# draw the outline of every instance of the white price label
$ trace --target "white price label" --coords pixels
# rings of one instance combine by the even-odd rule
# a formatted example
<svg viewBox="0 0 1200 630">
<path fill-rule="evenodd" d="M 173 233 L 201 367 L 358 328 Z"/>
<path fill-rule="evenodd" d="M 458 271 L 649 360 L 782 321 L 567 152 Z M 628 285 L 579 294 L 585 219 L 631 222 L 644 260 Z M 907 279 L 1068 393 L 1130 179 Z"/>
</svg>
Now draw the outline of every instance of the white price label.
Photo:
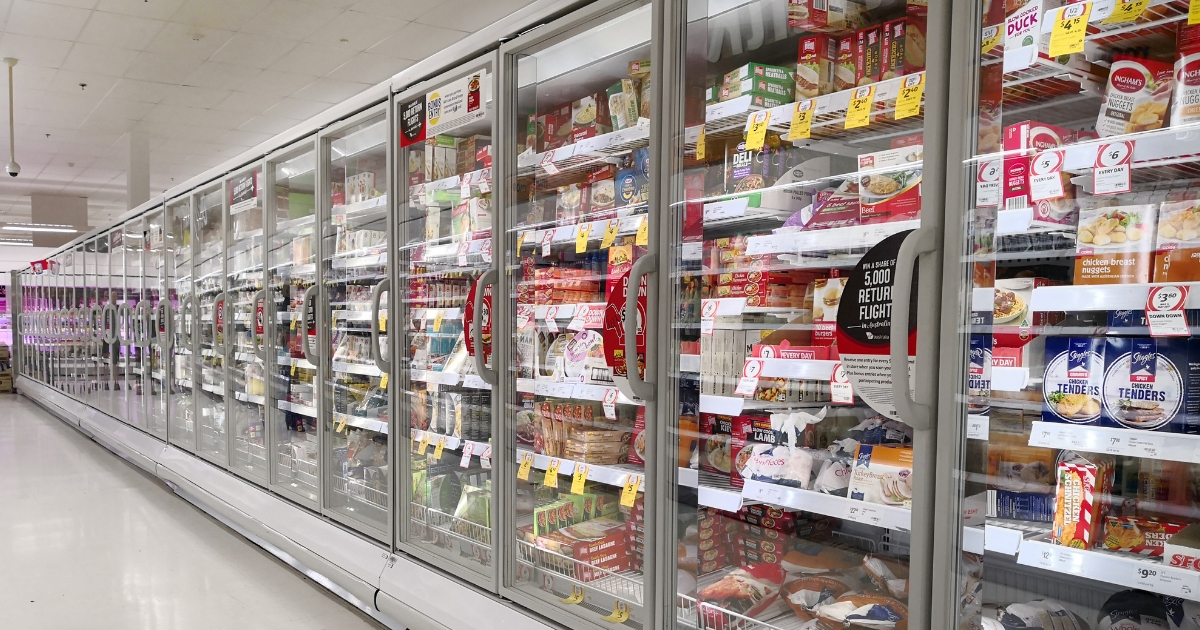
<svg viewBox="0 0 1200 630">
<path fill-rule="evenodd" d="M 473 451 L 473 443 L 469 442 L 465 442 L 463 446 L 463 453 L 460 463 L 460 468 L 469 468 Z"/>
<path fill-rule="evenodd" d="M 884 522 L 883 512 L 877 507 L 864 503 L 860 505 L 851 504 L 847 508 L 844 515 L 845 519 L 853 521 L 882 527 Z"/>
<path fill-rule="evenodd" d="M 1064 158 L 1064 151 L 1060 150 L 1043 151 L 1032 161 L 1029 182 L 1031 201 L 1053 200 L 1065 196 L 1061 175 L 1061 170 Z"/>
<path fill-rule="evenodd" d="M 743 489 L 743 498 L 750 501 L 756 501 L 779 505 L 783 504 L 786 491 L 784 487 L 775 484 L 763 483 L 747 483 Z"/>
<path fill-rule="evenodd" d="M 554 333 L 559 333 L 557 322 L 558 307 L 552 306 L 547 308 L 545 319 L 545 325 L 549 332 Z"/>
<path fill-rule="evenodd" d="M 533 307 L 529 305 L 522 305 L 517 307 L 517 314 L 516 321 L 518 330 L 523 330 L 527 327 L 533 316 Z"/>
<path fill-rule="evenodd" d="M 973 414 L 968 416 L 968 420 L 967 437 L 970 439 L 987 440 L 989 437 L 990 421 L 990 417 L 986 415 Z"/>
<path fill-rule="evenodd" d="M 548 229 L 544 231 L 541 243 L 541 255 L 544 257 L 549 257 L 552 252 L 552 242 L 554 230 Z"/>
<path fill-rule="evenodd" d="M 1128 453 L 1137 456 L 1152 458 L 1158 458 L 1162 456 L 1166 443 L 1166 439 L 1164 436 L 1147 433 L 1132 433 L 1125 438 Z"/>
<path fill-rule="evenodd" d="M 1000 181 L 1002 173 L 1002 160 L 993 160 L 980 164 L 978 171 L 976 188 L 976 206 L 981 207 L 995 207 L 1001 204 L 1001 190 Z"/>
<path fill-rule="evenodd" d="M 545 153 L 541 159 L 540 164 L 547 173 L 551 175 L 556 175 L 561 171 L 553 164 L 555 157 L 555 151 L 552 150 Z"/>
<path fill-rule="evenodd" d="M 590 306 L 585 304 L 581 304 L 577 306 L 572 318 L 567 326 L 567 330 L 576 332 L 584 330 L 586 317 L 590 310 Z"/>
<path fill-rule="evenodd" d="M 480 190 L 481 194 L 486 194 L 490 193 L 490 173 L 485 173 L 483 178 L 478 182 L 478 186 Z"/>
<path fill-rule="evenodd" d="M 759 377 L 762 371 L 763 363 L 762 359 L 747 359 L 744 365 L 743 374 L 734 392 L 746 397 L 750 397 L 754 395 L 757 388 Z"/>
<path fill-rule="evenodd" d="M 492 451 L 492 447 L 488 444 L 484 449 L 480 455 L 480 461 L 482 468 L 487 469 L 491 469 L 492 465 L 491 463 Z"/>
<path fill-rule="evenodd" d="M 460 188 L 460 197 L 465 200 L 471 196 L 471 187 L 469 180 L 463 182 Z"/>
<path fill-rule="evenodd" d="M 830 382 L 830 389 L 831 401 L 835 404 L 854 404 L 853 386 L 851 383 L 842 363 L 838 362 L 833 369 Z"/>
<path fill-rule="evenodd" d="M 1115 455 L 1121 455 L 1126 453 L 1127 445 L 1123 436 L 1117 435 L 1110 435 L 1103 438 L 1102 443 L 1103 448 L 1102 452 Z"/>
<path fill-rule="evenodd" d="M 1131 192 L 1131 158 L 1134 146 L 1132 141 L 1126 142 L 1122 141 L 1105 144 L 1100 147 L 1094 166 L 1093 175 L 1093 195 L 1109 195 Z"/>
<path fill-rule="evenodd" d="M 1151 286 L 1148 295 L 1146 310 L 1146 314 L 1151 336 L 1157 337 L 1164 336 L 1188 336 L 1190 332 L 1185 313 L 1185 307 L 1188 295 L 1188 287 L 1183 285 Z"/>
<path fill-rule="evenodd" d="M 1132 568 L 1132 582 L 1134 586 L 1158 593 L 1188 598 L 1194 598 L 1198 590 L 1199 573 L 1184 571 L 1160 565 L 1137 563 Z"/>
<path fill-rule="evenodd" d="M 702 335 L 710 336 L 714 334 L 715 324 L 715 317 L 719 306 L 719 302 L 710 299 L 708 300 L 702 300 L 701 321 L 700 331 Z"/>
<path fill-rule="evenodd" d="M 617 388 L 608 388 L 605 392 L 602 402 L 603 409 L 606 419 L 611 420 L 616 420 L 616 409 L 615 405 L 619 392 Z"/>
</svg>

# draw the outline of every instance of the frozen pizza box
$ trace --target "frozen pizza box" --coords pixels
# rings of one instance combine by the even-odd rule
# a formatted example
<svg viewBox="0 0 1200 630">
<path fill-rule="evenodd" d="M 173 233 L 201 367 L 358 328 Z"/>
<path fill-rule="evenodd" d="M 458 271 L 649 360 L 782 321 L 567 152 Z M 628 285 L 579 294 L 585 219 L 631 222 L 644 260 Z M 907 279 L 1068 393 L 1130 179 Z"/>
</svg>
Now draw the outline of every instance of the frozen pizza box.
<svg viewBox="0 0 1200 630">
<path fill-rule="evenodd" d="M 1074 284 L 1125 284 L 1149 282 L 1154 261 L 1158 206 L 1151 204 L 1080 209 L 1078 226 Z"/>
<path fill-rule="evenodd" d="M 1104 338 L 1079 337 L 1050 337 L 1045 340 L 1045 371 L 1043 379 L 1043 421 L 1093 425 L 1099 424 L 1104 371 L 1105 342 Z"/>
<path fill-rule="evenodd" d="M 1161 204 L 1159 211 L 1159 222 L 1156 240 L 1153 281 L 1157 283 L 1162 282 L 1180 282 L 1193 281 L 1200 277 L 1200 202 L 1195 200 Z"/>
<path fill-rule="evenodd" d="M 1102 425 L 1116 428 L 1181 433 L 1200 433 L 1200 341 L 1189 338 L 1109 337 L 1106 342 L 1104 354 L 1106 367 L 1103 384 Z"/>
</svg>

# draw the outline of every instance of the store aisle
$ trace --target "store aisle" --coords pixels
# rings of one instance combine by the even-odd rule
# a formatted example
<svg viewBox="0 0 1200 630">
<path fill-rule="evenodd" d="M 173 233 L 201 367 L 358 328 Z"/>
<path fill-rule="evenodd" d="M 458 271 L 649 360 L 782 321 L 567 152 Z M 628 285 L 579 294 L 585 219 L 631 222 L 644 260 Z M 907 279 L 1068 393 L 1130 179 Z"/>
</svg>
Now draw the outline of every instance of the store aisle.
<svg viewBox="0 0 1200 630">
<path fill-rule="evenodd" d="M 295 630 L 383 628 L 356 610 L 172 493 L 169 489 L 23 398 L 4 394 L 0 398 L 0 627 L 24 630 L 234 629 Z"/>
</svg>

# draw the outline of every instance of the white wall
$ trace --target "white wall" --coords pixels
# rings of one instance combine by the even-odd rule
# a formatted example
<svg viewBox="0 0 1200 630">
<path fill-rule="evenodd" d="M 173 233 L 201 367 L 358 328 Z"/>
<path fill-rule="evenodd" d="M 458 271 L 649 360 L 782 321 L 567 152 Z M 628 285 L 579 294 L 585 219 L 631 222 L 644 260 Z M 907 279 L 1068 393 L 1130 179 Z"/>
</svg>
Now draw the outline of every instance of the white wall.
<svg viewBox="0 0 1200 630">
<path fill-rule="evenodd" d="M 9 281 L 9 270 L 27 268 L 32 261 L 44 259 L 54 253 L 57 248 L 47 247 L 28 247 L 0 245 L 0 273 L 0 284 L 7 285 Z"/>
</svg>

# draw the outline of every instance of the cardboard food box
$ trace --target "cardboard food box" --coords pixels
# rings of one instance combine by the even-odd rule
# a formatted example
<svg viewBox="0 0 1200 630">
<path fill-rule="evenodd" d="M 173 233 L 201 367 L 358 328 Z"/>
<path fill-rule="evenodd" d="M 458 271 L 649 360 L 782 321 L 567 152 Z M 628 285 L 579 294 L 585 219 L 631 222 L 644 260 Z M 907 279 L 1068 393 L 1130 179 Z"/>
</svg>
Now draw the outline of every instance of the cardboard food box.
<svg viewBox="0 0 1200 630">
<path fill-rule="evenodd" d="M 1181 530 L 1168 538 L 1163 547 L 1164 564 L 1172 567 L 1200 571 L 1200 524 L 1189 524 Z"/>
<path fill-rule="evenodd" d="M 1149 282 L 1153 265 L 1158 206 L 1149 204 L 1086 209 L 1080 211 L 1074 279 L 1074 284 L 1125 284 Z"/>
<path fill-rule="evenodd" d="M 1082 549 L 1090 549 L 1100 541 L 1103 517 L 1107 512 L 1112 489 L 1114 470 L 1114 459 L 1109 455 L 1092 455 L 1090 460 L 1079 456 L 1060 462 L 1057 467 L 1056 477 L 1055 516 L 1051 533 L 1052 540 L 1057 544 Z"/>
<path fill-rule="evenodd" d="M 622 79 L 606 90 L 612 127 L 614 131 L 632 128 L 637 125 L 639 114 L 637 82 L 633 79 Z"/>
<path fill-rule="evenodd" d="M 883 41 L 883 64 L 881 74 L 881 81 L 905 75 L 905 62 L 906 50 L 905 46 L 907 35 L 907 18 L 900 18 L 886 22 L 882 25 Z"/>
<path fill-rule="evenodd" d="M 790 103 L 795 93 L 794 83 L 775 83 L 759 78 L 749 78 L 737 82 L 726 84 L 721 87 L 720 101 L 725 102 L 746 95 L 782 100 Z"/>
<path fill-rule="evenodd" d="M 857 449 L 856 456 L 847 495 L 851 499 L 909 509 L 912 501 L 913 487 L 912 472 L 913 452 L 911 447 L 901 447 L 860 444 Z"/>
<path fill-rule="evenodd" d="M 1099 423 L 1104 372 L 1105 340 L 1101 338 L 1081 337 L 1048 337 L 1045 342 L 1045 371 L 1043 379 L 1043 403 L 1042 420 L 1048 422 L 1059 422 L 1094 425 Z"/>
<path fill-rule="evenodd" d="M 770 95 L 766 95 L 759 93 L 750 93 L 750 106 L 760 108 L 768 109 L 782 106 L 793 102 L 793 95 L 789 93 L 786 97 Z"/>
<path fill-rule="evenodd" d="M 485 150 L 491 145 L 490 137 L 482 135 L 476 135 L 458 140 L 456 169 L 459 176 L 486 167 L 481 158 L 481 150 L 484 158 L 491 154 Z"/>
<path fill-rule="evenodd" d="M 861 201 L 857 185 L 852 182 L 845 182 L 836 188 L 828 188 L 817 192 L 811 205 L 800 210 L 799 223 L 803 230 L 826 229 L 859 225 L 861 214 Z"/>
<path fill-rule="evenodd" d="M 598 94 L 587 96 L 573 102 L 571 106 L 571 143 L 576 143 L 581 140 L 612 132 L 612 125 L 608 105 L 608 95 L 605 91 Z"/>
<path fill-rule="evenodd" d="M 1103 543 L 1104 547 L 1112 551 L 1120 551 L 1155 557 L 1162 556 L 1166 542 L 1176 534 L 1185 528 L 1185 524 L 1162 521 L 1150 518 L 1110 516 L 1105 517 Z"/>
<path fill-rule="evenodd" d="M 919 143 L 896 147 L 874 152 L 858 155 L 858 165 L 860 170 L 896 167 L 923 161 L 923 144 Z"/>
<path fill-rule="evenodd" d="M 882 25 L 875 25 L 859 29 L 855 35 L 855 51 L 856 85 L 861 86 L 877 83 L 882 75 L 884 56 Z"/>
<path fill-rule="evenodd" d="M 1108 78 L 1105 95 L 1096 124 L 1096 130 L 1100 137 L 1128 134 L 1162 128 L 1168 119 L 1168 108 L 1174 88 L 1174 68 L 1170 64 L 1149 59 L 1118 54 L 1114 58 Z"/>
<path fill-rule="evenodd" d="M 1102 425 L 1116 428 L 1181 433 L 1200 433 L 1200 341 L 1189 338 L 1108 337 L 1104 350 L 1105 366 L 1102 394 Z"/>
<path fill-rule="evenodd" d="M 701 418 L 700 467 L 702 471 L 720 475 L 729 475 L 731 467 L 731 441 L 733 418 L 729 416 L 710 414 L 702 414 Z"/>
<path fill-rule="evenodd" d="M 867 24 L 870 18 L 865 4 L 849 0 L 788 0 L 788 28 L 804 31 L 841 33 L 858 29 Z"/>
<path fill-rule="evenodd" d="M 926 63 L 926 39 L 927 13 L 920 11 L 913 11 L 909 10 L 905 23 L 904 57 L 903 74 L 909 74 L 924 71 Z M 913 9 L 911 3 L 908 8 Z"/>
<path fill-rule="evenodd" d="M 857 83 L 856 79 L 857 69 L 855 58 L 856 38 L 852 35 L 848 35 L 837 40 L 837 54 L 834 69 L 833 88 L 835 92 L 855 88 Z"/>
<path fill-rule="evenodd" d="M 796 67 L 795 94 L 797 100 L 808 99 L 833 92 L 833 77 L 837 54 L 837 38 L 826 34 L 817 34 L 801 37 L 798 47 L 798 62 Z"/>
<path fill-rule="evenodd" d="M 739 85 L 746 80 L 755 79 L 789 88 L 794 85 L 794 78 L 790 69 L 786 67 L 755 63 L 749 63 L 731 71 L 724 76 L 722 85 L 728 87 Z"/>
<path fill-rule="evenodd" d="M 1074 141 L 1077 135 L 1075 131 L 1052 125 L 1031 121 L 1025 121 L 1003 127 L 1003 148 L 1005 152 L 1003 160 L 1004 175 L 1003 198 L 1004 207 L 1009 209 L 1024 208 L 1030 206 L 1028 181 L 1031 162 L 1037 152 L 1057 148 Z M 1069 182 L 1069 174 L 1064 174 L 1064 190 L 1070 197 L 1074 188 Z M 1074 222 L 1074 216 L 1062 218 L 1061 222 Z"/>
<path fill-rule="evenodd" d="M 1153 279 L 1154 283 L 1177 282 L 1188 282 L 1200 277 L 1200 202 L 1194 201 L 1173 202 L 1160 205 Z"/>
<path fill-rule="evenodd" d="M 909 220 L 919 218 L 922 201 L 921 191 L 922 169 L 907 169 L 903 170 L 860 176 L 860 224 L 870 224 Z"/>
</svg>

